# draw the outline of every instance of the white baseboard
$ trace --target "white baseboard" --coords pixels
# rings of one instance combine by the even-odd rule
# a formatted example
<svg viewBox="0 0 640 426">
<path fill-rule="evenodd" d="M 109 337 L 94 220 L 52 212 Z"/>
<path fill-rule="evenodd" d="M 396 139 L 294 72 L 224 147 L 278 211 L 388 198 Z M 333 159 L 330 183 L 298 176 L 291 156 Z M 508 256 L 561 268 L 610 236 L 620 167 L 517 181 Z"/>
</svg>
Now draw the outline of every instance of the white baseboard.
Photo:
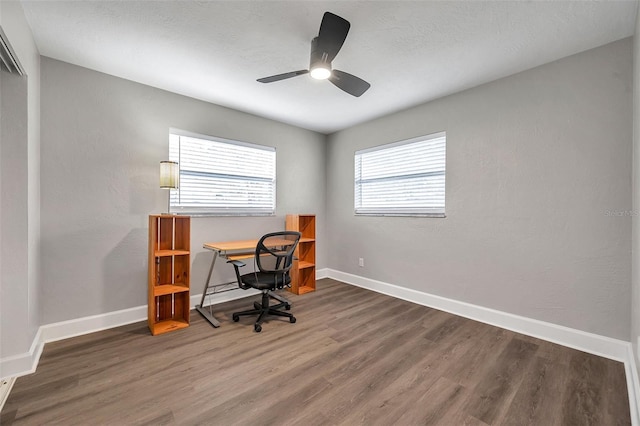
<svg viewBox="0 0 640 426">
<path fill-rule="evenodd" d="M 28 352 L 18 354 L 0 359 L 0 379 L 4 380 L 22 376 L 35 372 L 40 356 L 44 347 L 44 343 L 41 338 L 42 332 L 42 327 L 40 327 L 36 334 Z"/>
<path fill-rule="evenodd" d="M 322 279 L 325 278 L 329 278 L 329 268 L 322 268 L 324 269 L 320 269 L 316 270 L 316 280 Z"/>
<path fill-rule="evenodd" d="M 42 342 L 47 343 L 91 333 L 128 324 L 140 321 L 145 320 L 147 316 L 147 306 L 139 306 L 137 307 L 111 312 L 104 314 L 94 315 L 45 325 L 41 327 L 42 333 Z"/>
<path fill-rule="evenodd" d="M 12 388 L 17 378 L 13 377 L 6 379 L 0 379 L 0 412 L 1 412 L 7 399 Z"/>
<path fill-rule="evenodd" d="M 638 376 L 631 348 L 631 343 L 546 322 L 516 315 L 468 303 L 446 298 L 335 270 L 329 268 L 326 276 L 336 280 L 397 298 L 451 313 L 460 316 L 520 333 L 621 362 L 625 364 L 632 424 L 640 425 L 638 409 L 640 408 L 638 380 Z"/>
<path fill-rule="evenodd" d="M 625 372 L 627 383 L 632 425 L 636 426 L 640 425 L 640 385 L 638 373 L 633 352 L 632 344 L 628 343 L 627 351 L 628 350 L 627 358 L 625 361 Z"/>
</svg>

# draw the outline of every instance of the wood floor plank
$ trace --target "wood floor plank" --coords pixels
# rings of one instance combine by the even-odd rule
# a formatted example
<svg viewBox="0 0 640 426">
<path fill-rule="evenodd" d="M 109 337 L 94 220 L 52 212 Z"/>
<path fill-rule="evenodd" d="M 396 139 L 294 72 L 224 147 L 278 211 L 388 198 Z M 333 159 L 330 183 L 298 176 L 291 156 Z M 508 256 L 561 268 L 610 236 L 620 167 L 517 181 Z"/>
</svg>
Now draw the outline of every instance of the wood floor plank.
<svg viewBox="0 0 640 426">
<path fill-rule="evenodd" d="M 569 381 L 562 404 L 563 408 L 562 417 L 564 424 L 597 425 L 604 424 L 602 413 L 600 412 L 602 401 L 602 393 L 600 388 L 594 387 L 590 387 L 587 383 L 573 379 Z"/>
<path fill-rule="evenodd" d="M 474 339 L 474 344 L 470 345 L 458 362 L 451 365 L 444 374 L 448 378 L 468 388 L 475 388 L 478 384 L 485 376 L 489 370 L 493 369 L 497 359 L 511 340 L 513 333 L 500 328 L 483 325 L 479 329 L 477 334 Z"/>
<path fill-rule="evenodd" d="M 556 425 L 561 424 L 562 407 L 557 403 L 562 399 L 562 390 L 565 388 L 568 376 L 566 367 L 561 364 L 556 364 L 546 358 L 536 356 L 530 366 L 525 371 L 523 380 L 508 410 L 504 419 L 501 423 L 505 425 Z"/>
<path fill-rule="evenodd" d="M 496 365 L 475 388 L 466 410 L 474 417 L 489 424 L 493 424 L 508 407 L 514 394 L 520 385 L 525 370 L 533 358 L 538 347 L 536 344 L 519 339 L 513 338 L 501 353 L 494 365 Z"/>
<path fill-rule="evenodd" d="M 604 418 L 603 414 L 604 388 L 607 371 L 607 362 L 602 358 L 592 356 L 583 352 L 576 351 L 571 358 L 569 367 L 569 381 L 563 397 L 563 422 L 572 424 L 593 425 L 603 424 Z"/>
<path fill-rule="evenodd" d="M 359 364 L 359 368 L 342 369 L 329 375 L 327 379 L 346 396 L 339 401 L 335 401 L 331 398 L 319 398 L 310 402 L 308 406 L 311 409 L 318 406 L 324 415 L 335 425 L 351 413 L 358 413 L 362 414 L 368 412 L 371 399 L 384 392 L 396 380 L 401 376 L 404 370 L 418 361 L 431 342 L 418 336 L 415 337 L 416 342 L 409 343 L 410 339 L 409 334 L 414 334 L 418 332 L 417 328 L 412 327 L 405 330 L 407 334 L 399 333 L 388 340 L 389 345 L 385 345 L 376 353 L 374 358 L 365 363 Z M 408 345 L 414 349 L 407 350 Z"/>
<path fill-rule="evenodd" d="M 631 423 L 623 364 L 359 288 L 328 279 L 317 281 L 317 291 L 300 296 L 287 293 L 298 321 L 294 324 L 276 317 L 264 323 L 263 333 L 253 333 L 252 318 L 244 318 L 238 323 L 231 322 L 231 313 L 250 308 L 257 296 L 214 305 L 213 311 L 222 324 L 217 330 L 193 311 L 189 328 L 159 336 L 151 336 L 145 321 L 45 345 L 36 373 L 18 378 L 0 416 L 0 425 L 191 425 L 200 424 L 247 425 L 399 425 L 428 424 L 485 426 L 489 424 L 585 425 L 590 424 L 627 425 Z"/>
<path fill-rule="evenodd" d="M 398 420 L 398 424 L 419 425 L 435 425 L 440 424 L 445 419 L 449 420 L 449 413 L 461 411 L 463 403 L 469 395 L 469 391 L 462 386 L 444 377 L 440 377 L 428 391 L 419 397 L 417 403 L 425 408 L 422 410 L 407 410 Z"/>
<path fill-rule="evenodd" d="M 410 353 L 420 353 L 420 357 L 403 368 L 403 373 L 395 380 L 386 387 L 385 391 L 370 396 L 366 409 L 361 412 L 353 411 L 345 419 L 344 424 L 395 424 L 407 411 L 414 411 L 415 404 L 424 405 L 421 401 L 415 399 L 429 392 L 434 383 L 442 377 L 452 365 L 460 364 L 460 359 L 474 346 L 478 344 L 479 329 L 484 326 L 474 321 L 461 322 L 457 328 L 448 327 L 449 333 L 436 343 L 424 337 L 427 344 L 422 348 L 411 349 Z M 432 335 L 431 328 L 427 327 L 428 331 L 425 335 Z M 434 319 L 436 323 L 443 323 L 440 319 Z"/>
<path fill-rule="evenodd" d="M 605 397 L 606 401 L 605 406 L 605 422 L 612 425 L 621 426 L 631 424 L 629 419 L 624 414 L 628 413 L 630 409 L 625 377 L 625 368 L 623 364 L 615 361 L 607 360 L 608 373 L 605 383 Z M 620 391 L 622 388 L 624 392 Z"/>
</svg>

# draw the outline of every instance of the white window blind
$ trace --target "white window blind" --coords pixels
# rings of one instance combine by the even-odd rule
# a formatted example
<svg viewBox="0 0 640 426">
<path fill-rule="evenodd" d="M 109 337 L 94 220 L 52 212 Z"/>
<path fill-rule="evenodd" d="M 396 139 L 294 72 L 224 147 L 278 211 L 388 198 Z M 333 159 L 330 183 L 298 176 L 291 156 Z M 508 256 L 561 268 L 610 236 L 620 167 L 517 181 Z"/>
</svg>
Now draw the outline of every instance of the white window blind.
<svg viewBox="0 0 640 426">
<path fill-rule="evenodd" d="M 274 215 L 276 198 L 276 155 L 275 148 L 212 137 L 171 129 L 170 138 L 170 160 L 178 162 L 180 171 L 180 188 L 171 191 L 170 212 L 194 214 L 229 215 Z"/>
<path fill-rule="evenodd" d="M 355 152 L 355 215 L 424 216 L 444 217 L 445 209 L 446 133 L 438 133 Z"/>
</svg>

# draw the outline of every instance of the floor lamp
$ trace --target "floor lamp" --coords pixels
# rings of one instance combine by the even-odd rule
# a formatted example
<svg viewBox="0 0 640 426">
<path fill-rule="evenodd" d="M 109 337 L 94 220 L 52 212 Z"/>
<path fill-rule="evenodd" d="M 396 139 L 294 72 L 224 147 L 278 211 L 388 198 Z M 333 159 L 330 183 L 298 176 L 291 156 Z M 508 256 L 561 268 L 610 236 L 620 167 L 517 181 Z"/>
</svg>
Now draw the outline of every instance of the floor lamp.
<svg viewBox="0 0 640 426">
<path fill-rule="evenodd" d="M 160 188 L 168 189 L 167 204 L 167 214 L 171 214 L 170 211 L 171 189 L 177 189 L 179 186 L 179 167 L 178 162 L 172 161 L 160 161 Z"/>
</svg>

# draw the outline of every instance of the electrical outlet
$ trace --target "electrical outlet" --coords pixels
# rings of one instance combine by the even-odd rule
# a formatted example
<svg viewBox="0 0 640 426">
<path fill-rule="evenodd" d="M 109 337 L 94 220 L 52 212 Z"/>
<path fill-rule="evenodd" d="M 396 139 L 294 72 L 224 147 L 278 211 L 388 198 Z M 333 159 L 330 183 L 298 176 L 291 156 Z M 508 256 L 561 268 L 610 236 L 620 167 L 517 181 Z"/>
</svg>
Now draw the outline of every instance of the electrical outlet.
<svg viewBox="0 0 640 426">
<path fill-rule="evenodd" d="M 359 267 L 364 267 L 364 260 L 363 258 L 359 258 L 359 262 L 358 260 Z"/>
</svg>

